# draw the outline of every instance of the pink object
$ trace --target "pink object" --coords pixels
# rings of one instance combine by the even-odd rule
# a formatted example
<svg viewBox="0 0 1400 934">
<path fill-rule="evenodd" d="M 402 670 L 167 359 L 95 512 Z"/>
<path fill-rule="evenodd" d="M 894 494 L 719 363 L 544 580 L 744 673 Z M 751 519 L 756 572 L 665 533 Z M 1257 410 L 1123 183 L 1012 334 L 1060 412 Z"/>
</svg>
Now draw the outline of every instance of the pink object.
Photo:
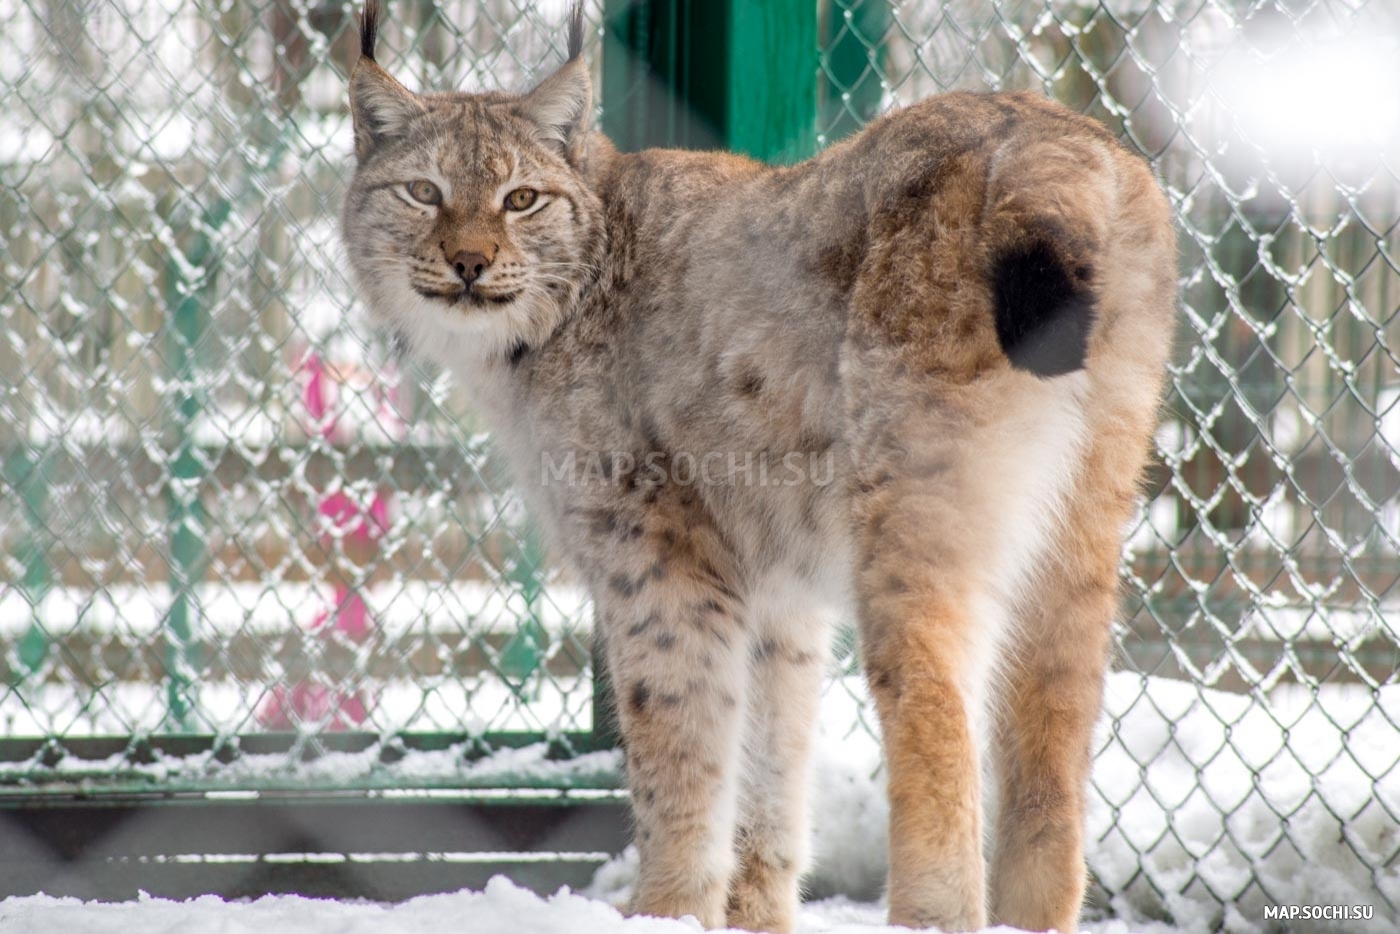
<svg viewBox="0 0 1400 934">
<path fill-rule="evenodd" d="M 318 514 L 329 521 L 329 527 L 341 532 L 352 541 L 364 543 L 378 538 L 386 531 L 390 522 L 388 501 L 381 492 L 377 492 L 366 510 L 348 494 L 342 490 L 328 495 L 318 505 Z"/>
<path fill-rule="evenodd" d="M 402 440 L 407 434 L 406 422 L 399 408 L 399 392 L 397 372 L 389 367 L 376 374 L 354 367 L 338 367 L 334 364 L 328 364 L 316 353 L 307 351 L 302 358 L 299 368 L 303 383 L 303 396 L 307 419 L 307 431 L 330 440 L 342 439 L 356 430 L 353 418 L 348 424 L 341 423 L 346 409 L 341 403 L 342 385 L 349 385 L 363 403 L 366 393 L 373 392 L 374 405 L 366 410 L 376 427 L 391 439 Z"/>
<path fill-rule="evenodd" d="M 407 434 L 406 422 L 399 408 L 399 387 L 397 373 L 392 368 L 385 371 L 386 382 L 380 386 L 376 418 L 382 428 L 388 435 L 396 440 L 403 440 Z"/>
<path fill-rule="evenodd" d="M 318 355 L 308 352 L 302 364 L 308 375 L 304 393 L 304 398 L 312 428 L 328 439 L 333 436 L 337 422 L 334 410 L 336 406 L 338 393 L 333 382 L 329 378 L 326 368 Z"/>
<path fill-rule="evenodd" d="M 279 730 L 296 729 L 304 723 L 321 723 L 326 731 L 354 730 L 368 719 L 368 703 L 362 689 L 349 694 L 317 681 L 314 676 L 289 685 L 278 685 L 257 711 L 258 722 L 267 729 Z M 365 547 L 378 540 L 390 526 L 390 498 L 380 490 L 366 506 L 341 489 L 324 497 L 316 506 L 324 543 L 335 537 Z M 317 354 L 308 351 L 302 358 L 301 369 L 305 375 L 304 392 L 308 431 L 333 442 L 344 427 L 340 419 L 340 370 L 325 363 Z M 343 637 L 360 643 L 369 637 L 373 621 L 361 595 L 337 581 L 334 606 L 321 609 L 310 622 L 307 630 L 323 638 Z M 377 384 L 374 419 L 390 438 L 401 439 L 406 435 L 406 425 L 398 410 L 397 382 L 391 374 L 386 384 Z"/>
<path fill-rule="evenodd" d="M 322 610 L 313 621 L 309 628 L 313 632 L 320 632 L 329 627 L 344 634 L 358 643 L 368 637 L 370 629 L 370 619 L 368 610 L 361 596 L 345 587 L 336 587 L 336 605 L 334 610 Z M 334 626 L 329 626 L 334 615 Z"/>
<path fill-rule="evenodd" d="M 306 723 L 322 723 L 322 730 L 336 732 L 356 729 L 368 719 L 367 705 L 362 691 L 347 694 L 311 680 L 304 680 L 294 685 L 276 687 L 258 712 L 259 723 L 269 730 L 293 730 Z"/>
</svg>

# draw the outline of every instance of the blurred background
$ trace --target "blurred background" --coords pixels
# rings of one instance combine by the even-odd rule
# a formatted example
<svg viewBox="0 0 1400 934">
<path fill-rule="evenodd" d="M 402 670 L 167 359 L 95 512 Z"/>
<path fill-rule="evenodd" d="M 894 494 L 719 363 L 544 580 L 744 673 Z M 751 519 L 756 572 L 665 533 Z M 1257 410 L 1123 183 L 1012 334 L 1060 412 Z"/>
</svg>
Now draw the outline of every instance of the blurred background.
<svg viewBox="0 0 1400 934">
<path fill-rule="evenodd" d="M 587 595 L 552 567 L 469 405 L 445 376 L 395 358 L 358 308 L 336 229 L 352 158 L 345 80 L 358 52 L 354 4 L 308 0 L 237 2 L 0 0 L 0 796 L 18 808 L 53 795 L 457 787 L 479 757 L 540 743 L 561 762 L 611 747 L 604 688 L 594 683 Z M 776 163 L 801 159 L 895 107 L 952 89 L 1035 89 L 1098 119 L 1150 162 L 1175 208 L 1181 254 L 1181 331 L 1154 466 L 1123 557 L 1124 598 L 1114 679 L 1096 779 L 1096 846 L 1124 857 L 1094 864 L 1100 906 L 1170 918 L 1201 909 L 1210 927 L 1296 869 L 1325 862 L 1395 910 L 1400 702 L 1392 692 L 1400 662 L 1400 290 L 1395 231 L 1400 218 L 1400 8 L 1383 0 L 1003 0 L 996 2 L 590 0 L 585 4 L 600 126 L 624 146 L 731 147 Z M 412 88 L 525 89 L 563 60 L 564 1 L 403 0 L 388 4 L 380 61 Z M 851 639 L 844 637 L 829 688 L 854 710 L 851 730 L 871 732 Z M 615 789 L 616 762 L 598 760 L 548 784 Z M 1149 769 L 1173 755 L 1185 763 L 1188 788 L 1178 797 L 1152 786 Z M 1285 758 L 1297 768 L 1286 795 L 1270 795 L 1267 764 Z M 1261 723 L 1279 737 L 1263 759 L 1240 741 Z M 1164 726 L 1159 743 L 1123 727 L 1146 710 Z M 1177 730 L 1206 718 L 1219 738 L 1193 748 Z M 1201 776 L 1221 760 L 1242 764 L 1222 791 Z M 490 782 L 518 788 L 545 780 L 507 767 Z M 1323 855 L 1306 840 L 1342 841 Z"/>
</svg>

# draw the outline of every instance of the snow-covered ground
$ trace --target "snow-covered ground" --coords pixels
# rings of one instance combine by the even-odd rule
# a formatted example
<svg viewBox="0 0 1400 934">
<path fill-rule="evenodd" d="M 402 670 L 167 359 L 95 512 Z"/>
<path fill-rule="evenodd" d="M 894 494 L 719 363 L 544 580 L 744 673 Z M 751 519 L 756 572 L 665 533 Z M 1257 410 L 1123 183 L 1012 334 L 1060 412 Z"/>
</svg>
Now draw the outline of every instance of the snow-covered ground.
<svg viewBox="0 0 1400 934">
<path fill-rule="evenodd" d="M 128 934 L 142 932 L 230 934 L 473 934 L 693 934 L 701 928 L 693 919 L 626 918 L 608 902 L 564 891 L 544 899 L 497 876 L 481 891 L 421 897 L 398 905 L 320 901 L 291 896 L 268 897 L 253 902 L 229 904 L 212 897 L 180 903 L 156 899 L 113 905 L 37 897 L 0 901 L 0 932 L 7 934 Z M 899 930 L 884 925 L 882 907 L 833 899 L 805 905 L 798 927 L 805 934 L 877 934 Z M 1173 929 L 1152 923 L 1133 925 L 1117 920 L 1087 925 L 1086 930 L 1100 934 L 1166 934 Z"/>
<path fill-rule="evenodd" d="M 1400 903 L 1400 698 L 1400 687 L 1275 690 L 1266 700 L 1196 688 L 1192 684 L 1120 673 L 1110 676 L 1099 734 L 1088 818 L 1088 860 L 1094 875 L 1112 895 L 1107 907 L 1118 920 L 1092 923 L 1086 929 L 1104 934 L 1179 931 L 1265 931 L 1264 907 L 1275 904 L 1371 906 L 1372 919 L 1316 924 L 1306 929 L 1388 933 L 1400 924 L 1389 904 Z M 572 934 L 680 934 L 696 930 L 686 922 L 625 919 L 611 906 L 625 900 L 636 870 L 630 852 L 602 867 L 585 897 L 565 892 L 543 900 L 500 879 L 484 892 L 425 898 L 397 906 L 321 902 L 285 897 L 231 905 L 209 898 L 181 904 L 155 900 L 113 906 L 34 898 L 0 901 L 0 932 L 207 931 L 312 934 L 370 931 Z M 814 864 L 802 932 L 881 932 L 886 810 L 877 740 L 863 722 L 871 710 L 860 680 L 833 680 L 825 696 L 813 770 Z M 470 764 L 449 753 L 414 754 L 402 764 L 414 778 L 479 786 L 537 773 L 542 782 L 562 778 L 549 770 L 583 769 L 594 785 L 618 768 L 615 754 L 601 752 L 566 765 L 546 760 L 542 749 L 524 749 Z M 328 756 L 304 765 L 308 784 L 360 779 L 379 765 L 369 753 Z M 258 762 L 241 763 L 238 781 L 251 782 Z M 153 765 L 181 778 L 177 763 Z M 280 769 L 287 780 L 284 757 L 267 757 Z M 1223 912 L 1214 893 L 1236 903 Z"/>
</svg>

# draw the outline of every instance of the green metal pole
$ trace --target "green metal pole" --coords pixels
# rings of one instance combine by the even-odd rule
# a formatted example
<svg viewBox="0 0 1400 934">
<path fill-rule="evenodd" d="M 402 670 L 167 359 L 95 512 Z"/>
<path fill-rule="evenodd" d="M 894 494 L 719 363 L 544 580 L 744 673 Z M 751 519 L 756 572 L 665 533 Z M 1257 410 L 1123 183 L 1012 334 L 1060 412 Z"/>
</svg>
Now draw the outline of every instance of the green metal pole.
<svg viewBox="0 0 1400 934">
<path fill-rule="evenodd" d="M 817 0 L 604 0 L 605 41 L 603 91 L 603 129 L 623 151 L 655 146 L 738 151 L 769 162 L 793 162 L 815 152 L 818 60 Z"/>
<path fill-rule="evenodd" d="M 528 694 L 527 685 L 531 678 L 540 672 L 549 644 L 549 635 L 540 618 L 540 599 L 543 593 L 543 553 L 538 536 L 532 524 L 521 532 L 516 552 L 507 568 L 506 578 L 518 588 L 526 604 L 526 614 L 520 621 L 516 631 L 502 648 L 498 663 L 500 671 L 517 697 L 523 700 Z M 533 699 L 538 699 L 541 683 L 537 681 Z"/>
<path fill-rule="evenodd" d="M 222 226 L 231 212 L 231 203 L 221 198 L 203 214 L 198 232 L 184 252 L 183 263 L 172 256 L 167 262 L 165 273 L 167 306 L 170 310 L 170 328 L 165 350 L 173 378 L 172 457 L 164 493 L 170 532 L 169 570 L 172 599 L 165 621 L 165 648 L 167 727 L 178 732 L 191 732 L 195 727 L 194 714 L 200 661 L 193 637 L 193 620 L 196 610 L 193 586 L 203 578 L 207 564 L 207 511 L 199 498 L 204 470 L 196 451 L 192 428 L 202 406 L 202 395 L 196 388 L 196 350 L 208 317 L 203 305 L 213 284 L 211 232 Z M 189 281 L 184 270 L 199 270 L 199 281 Z"/>
<path fill-rule="evenodd" d="M 890 3 L 886 0 L 823 0 L 820 11 L 821 59 L 823 78 L 819 83 L 819 129 L 822 145 L 829 144 L 858 131 L 878 114 L 883 95 L 883 73 L 885 62 L 885 37 L 891 26 Z"/>
<path fill-rule="evenodd" d="M 695 12 L 690 0 L 605 0 L 602 98 L 604 131 L 622 151 L 635 151 L 650 147 L 687 148 L 717 148 L 722 145 L 717 100 L 695 100 L 692 37 Z"/>
<path fill-rule="evenodd" d="M 30 623 L 17 646 L 17 660 L 21 670 L 12 674 L 16 680 L 39 670 L 48 653 L 49 640 L 38 609 L 51 584 L 51 569 L 48 558 L 52 536 L 47 527 L 49 493 L 48 459 L 45 451 L 21 446 L 6 461 L 4 468 L 5 481 L 18 494 L 29 530 L 17 545 L 16 555 L 23 567 L 22 589 L 34 610 Z"/>
<path fill-rule="evenodd" d="M 728 148 L 769 162 L 792 163 L 812 155 L 816 147 L 816 133 L 818 58 L 817 7 L 815 0 L 770 0 L 763 2 L 728 0 L 729 26 L 726 61 L 723 65 L 726 88 L 726 140 Z"/>
</svg>

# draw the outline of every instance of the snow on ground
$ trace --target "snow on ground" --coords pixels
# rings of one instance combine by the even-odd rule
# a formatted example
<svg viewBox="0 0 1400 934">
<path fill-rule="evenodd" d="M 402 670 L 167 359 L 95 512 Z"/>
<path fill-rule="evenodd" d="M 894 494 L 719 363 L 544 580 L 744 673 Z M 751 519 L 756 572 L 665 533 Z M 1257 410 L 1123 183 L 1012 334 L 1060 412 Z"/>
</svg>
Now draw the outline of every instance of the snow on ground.
<svg viewBox="0 0 1400 934">
<path fill-rule="evenodd" d="M 252 902 L 229 904 L 211 896 L 182 903 L 156 899 L 120 904 L 98 904 L 43 897 L 10 899 L 0 903 L 0 932 L 7 934 L 129 934 L 133 932 L 205 932 L 221 934 L 489 934 L 694 934 L 702 928 L 692 919 L 623 918 L 617 907 L 564 890 L 545 899 L 496 877 L 482 891 L 422 897 L 397 905 L 331 902 L 288 896 L 268 897 Z M 902 930 L 885 926 L 881 907 L 834 899 L 804 906 L 798 929 L 805 934 L 872 934 Z M 1111 920 L 1089 925 L 1085 930 L 1100 934 L 1167 934 L 1171 929 L 1154 924 L 1136 925 Z"/>
<path fill-rule="evenodd" d="M 1266 904 L 1373 905 L 1376 918 L 1308 929 L 1395 931 L 1398 917 L 1389 905 L 1400 904 L 1400 726 L 1400 686 L 1331 685 L 1312 692 L 1297 685 L 1275 690 L 1263 704 L 1252 697 L 1202 689 L 1187 683 L 1120 673 L 1109 677 L 1089 809 L 1089 864 L 1108 891 L 1131 891 L 1112 900 L 1115 912 L 1125 917 L 1159 917 L 1165 911 L 1186 928 L 1208 931 L 1223 923 L 1227 930 L 1255 930 Z M 1201 888 L 1240 898 L 1238 914 L 1221 912 Z M 1140 871 L 1151 885 L 1129 884 Z"/>
</svg>

